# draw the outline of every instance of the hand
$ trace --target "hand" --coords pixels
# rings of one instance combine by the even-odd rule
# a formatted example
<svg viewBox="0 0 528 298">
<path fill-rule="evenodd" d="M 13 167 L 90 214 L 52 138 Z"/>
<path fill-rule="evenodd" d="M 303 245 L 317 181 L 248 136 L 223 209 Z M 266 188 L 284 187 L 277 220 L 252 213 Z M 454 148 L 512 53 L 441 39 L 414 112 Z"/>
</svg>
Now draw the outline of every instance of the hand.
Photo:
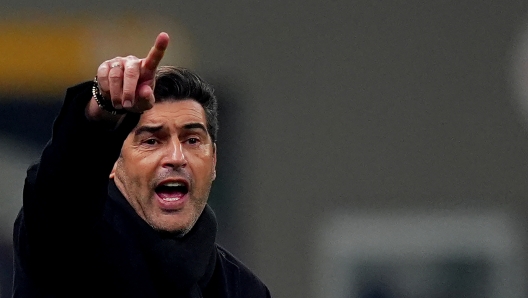
<svg viewBox="0 0 528 298">
<path fill-rule="evenodd" d="M 145 58 L 141 59 L 134 56 L 118 57 L 103 62 L 99 67 L 97 71 L 100 93 L 107 99 L 111 100 L 113 105 L 117 109 L 125 109 L 132 112 L 142 112 L 151 108 L 155 100 L 153 92 L 155 83 L 155 76 L 156 70 L 161 60 L 168 45 L 169 37 L 166 33 L 162 32 L 157 37 L 153 46 Z M 87 117 L 94 119 L 101 118 L 101 113 L 105 113 L 97 105 L 94 99 L 92 99 L 87 109 Z"/>
</svg>

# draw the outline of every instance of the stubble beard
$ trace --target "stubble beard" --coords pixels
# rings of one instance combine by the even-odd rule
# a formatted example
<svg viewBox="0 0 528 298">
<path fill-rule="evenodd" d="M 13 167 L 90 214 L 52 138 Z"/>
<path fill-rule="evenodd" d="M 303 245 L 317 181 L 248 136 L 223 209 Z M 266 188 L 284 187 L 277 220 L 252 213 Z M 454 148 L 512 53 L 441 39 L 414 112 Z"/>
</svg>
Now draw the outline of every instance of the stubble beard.
<svg viewBox="0 0 528 298">
<path fill-rule="evenodd" d="M 200 197 L 193 196 L 192 191 L 194 185 L 194 181 L 191 175 L 184 170 L 179 168 L 168 171 L 157 173 L 156 178 L 150 181 L 146 186 L 149 190 L 144 194 L 149 198 L 142 198 L 141 191 L 133 191 L 142 189 L 142 184 L 140 178 L 127 176 L 123 164 L 118 164 L 116 175 L 117 180 L 122 187 L 121 191 L 138 216 L 155 230 L 161 233 L 168 233 L 175 237 L 181 238 L 192 230 L 206 206 L 212 185 L 212 181 L 205 191 Z M 188 203 L 192 206 L 186 206 L 192 209 L 191 219 L 189 223 L 184 223 L 185 226 L 178 229 L 172 229 L 156 219 L 155 213 L 156 208 L 152 200 L 156 196 L 155 189 L 159 182 L 170 177 L 184 177 L 189 183 L 188 192 L 190 196 Z M 179 216 L 177 213 L 172 216 Z M 150 208 L 147 206 L 153 204 Z M 147 212 L 151 209 L 153 212 Z"/>
</svg>

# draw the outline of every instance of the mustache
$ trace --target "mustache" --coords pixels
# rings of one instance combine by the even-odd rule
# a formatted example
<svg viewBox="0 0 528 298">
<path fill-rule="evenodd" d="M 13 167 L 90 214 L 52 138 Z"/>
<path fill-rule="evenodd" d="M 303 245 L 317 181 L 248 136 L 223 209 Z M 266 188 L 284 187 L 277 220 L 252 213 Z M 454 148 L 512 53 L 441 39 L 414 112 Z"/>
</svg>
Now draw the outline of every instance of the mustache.
<svg viewBox="0 0 528 298">
<path fill-rule="evenodd" d="M 168 179 L 185 179 L 188 183 L 190 188 L 192 187 L 193 183 L 194 182 L 191 174 L 184 168 L 174 168 L 172 169 L 164 169 L 156 174 L 156 177 L 153 182 L 153 187 L 155 187 L 162 181 Z"/>
</svg>

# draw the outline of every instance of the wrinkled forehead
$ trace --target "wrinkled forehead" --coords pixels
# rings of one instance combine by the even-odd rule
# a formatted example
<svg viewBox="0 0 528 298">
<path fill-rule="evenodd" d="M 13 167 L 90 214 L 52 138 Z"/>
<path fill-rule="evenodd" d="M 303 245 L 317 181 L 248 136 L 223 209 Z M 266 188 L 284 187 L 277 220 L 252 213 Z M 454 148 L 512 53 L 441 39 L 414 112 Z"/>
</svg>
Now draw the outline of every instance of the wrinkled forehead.
<svg viewBox="0 0 528 298">
<path fill-rule="evenodd" d="M 138 125 L 153 124 L 164 125 L 194 123 L 201 123 L 206 126 L 207 122 L 205 111 L 201 105 L 197 101 L 190 99 L 180 99 L 176 100 L 165 100 L 160 102 L 156 102 L 151 109 L 144 111 L 139 120 Z"/>
</svg>

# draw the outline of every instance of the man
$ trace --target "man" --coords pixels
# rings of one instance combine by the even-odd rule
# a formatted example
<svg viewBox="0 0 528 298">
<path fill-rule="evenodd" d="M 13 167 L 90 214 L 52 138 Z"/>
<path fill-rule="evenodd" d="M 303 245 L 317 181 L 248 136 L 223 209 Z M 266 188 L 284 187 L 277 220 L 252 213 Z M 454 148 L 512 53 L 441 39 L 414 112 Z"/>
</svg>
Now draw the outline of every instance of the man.
<svg viewBox="0 0 528 298">
<path fill-rule="evenodd" d="M 23 194 L 23 207 L 16 221 L 14 230 L 15 262 L 13 297 L 270 297 L 267 287 L 239 261 L 215 243 L 216 223 L 214 214 L 206 203 L 216 172 L 217 103 L 211 87 L 188 69 L 158 66 L 170 39 L 166 33 L 160 33 L 146 58 L 119 57 L 106 61 L 99 66 L 95 80 L 68 89 L 64 105 L 54 124 L 52 137 L 43 152 L 39 163 L 29 168 Z"/>
</svg>

